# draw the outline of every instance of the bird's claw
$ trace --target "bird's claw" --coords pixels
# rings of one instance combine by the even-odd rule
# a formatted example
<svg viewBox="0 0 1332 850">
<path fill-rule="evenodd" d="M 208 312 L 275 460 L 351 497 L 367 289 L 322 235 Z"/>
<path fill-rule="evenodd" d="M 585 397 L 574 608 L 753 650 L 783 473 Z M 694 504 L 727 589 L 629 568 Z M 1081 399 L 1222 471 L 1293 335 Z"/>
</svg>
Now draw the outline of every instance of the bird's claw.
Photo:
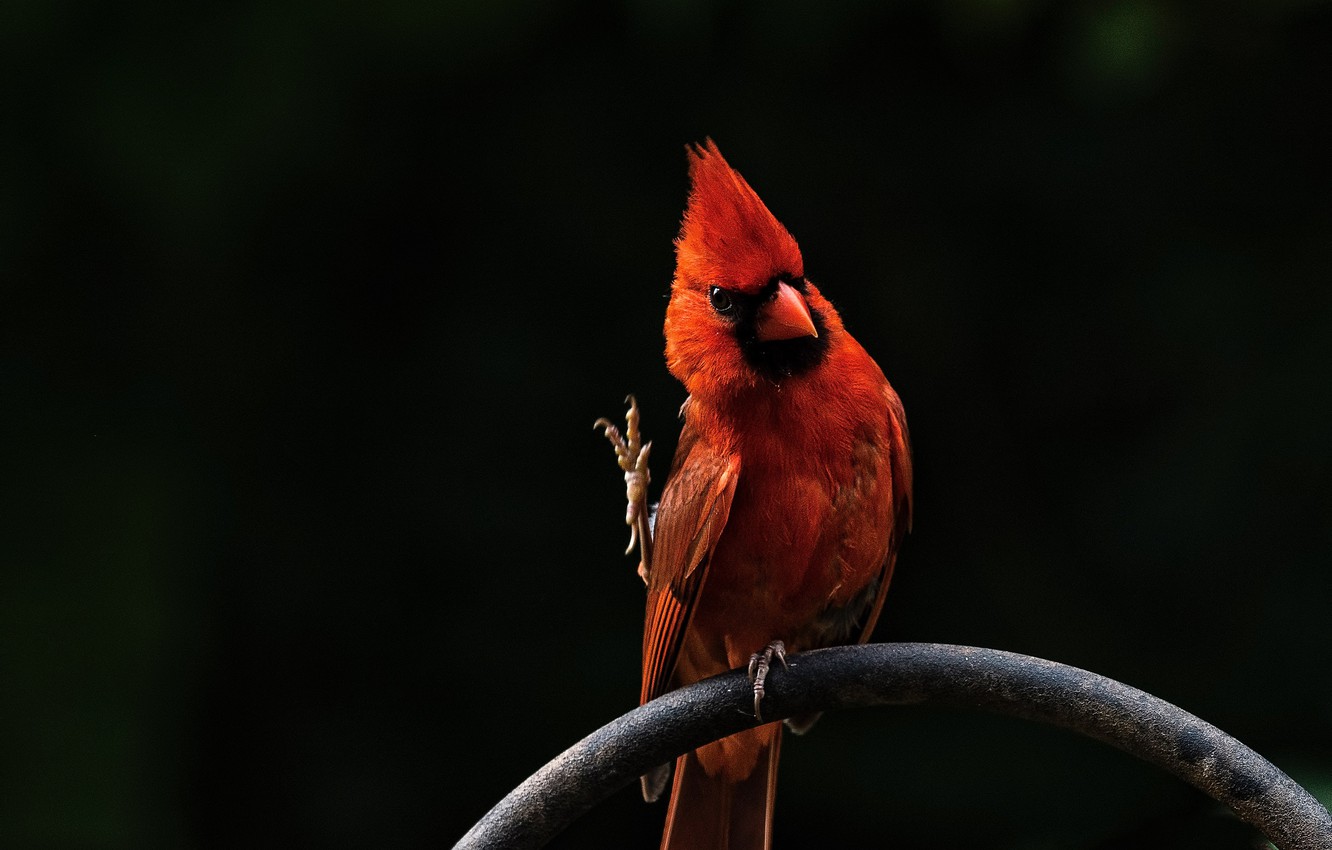
<svg viewBox="0 0 1332 850">
<path fill-rule="evenodd" d="M 625 554 L 631 554 L 637 546 L 642 554 L 638 572 L 646 583 L 648 559 L 646 535 L 647 511 L 647 496 L 650 479 L 648 463 L 652 442 L 642 443 L 639 429 L 640 414 L 633 394 L 625 399 L 629 406 L 626 416 L 626 425 L 623 433 L 613 422 L 604 417 L 594 421 L 594 429 L 601 429 L 615 451 L 618 466 L 624 471 L 627 502 L 625 521 L 632 531 Z"/>
<path fill-rule="evenodd" d="M 779 660 L 784 668 L 788 667 L 784 643 L 780 640 L 773 640 L 763 651 L 752 654 L 748 667 L 748 676 L 753 684 L 754 704 L 754 712 L 756 720 L 763 722 L 760 706 L 765 694 L 766 679 L 774 657 Z"/>
</svg>

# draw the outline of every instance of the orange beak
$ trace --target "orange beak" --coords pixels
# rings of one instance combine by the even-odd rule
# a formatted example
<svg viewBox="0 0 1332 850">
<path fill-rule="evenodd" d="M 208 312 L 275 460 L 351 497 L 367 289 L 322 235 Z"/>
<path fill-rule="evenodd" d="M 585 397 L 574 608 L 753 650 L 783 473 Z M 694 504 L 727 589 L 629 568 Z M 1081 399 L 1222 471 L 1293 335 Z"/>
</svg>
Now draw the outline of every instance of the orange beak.
<svg viewBox="0 0 1332 850">
<path fill-rule="evenodd" d="M 759 308 L 755 326 L 756 338 L 761 341 L 776 341 L 808 336 L 818 337 L 807 303 L 801 294 L 787 283 L 779 281 L 777 291 Z"/>
</svg>

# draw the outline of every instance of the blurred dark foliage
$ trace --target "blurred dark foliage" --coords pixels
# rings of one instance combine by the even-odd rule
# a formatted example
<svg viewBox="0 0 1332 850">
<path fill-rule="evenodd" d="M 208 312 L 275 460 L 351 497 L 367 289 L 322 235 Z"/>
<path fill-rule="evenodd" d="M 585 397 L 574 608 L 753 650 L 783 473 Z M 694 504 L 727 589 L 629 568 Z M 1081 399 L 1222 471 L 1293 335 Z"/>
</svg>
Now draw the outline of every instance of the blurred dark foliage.
<svg viewBox="0 0 1332 850">
<path fill-rule="evenodd" d="M 621 479 L 591 422 L 637 392 L 663 477 L 683 392 L 663 369 L 660 331 L 685 183 L 683 144 L 711 135 L 802 243 L 809 271 L 905 398 L 917 455 L 916 519 L 877 638 L 976 644 L 1048 657 L 1118 678 L 1188 708 L 1255 747 L 1327 800 L 1332 794 L 1332 341 L 1331 6 L 1318 2 L 728 2 L 85 3 L 22 2 L 0 9 L 0 462 L 2 469 L 0 844 L 18 847 L 446 847 L 513 785 L 577 738 L 635 705 L 642 591 L 623 546 Z M 834 716 L 784 750 L 778 846 L 1249 847 L 1250 834 L 1189 788 L 1098 744 L 997 717 L 887 709 Z M 653 847 L 664 811 L 625 790 L 558 841 L 560 847 Z"/>
</svg>

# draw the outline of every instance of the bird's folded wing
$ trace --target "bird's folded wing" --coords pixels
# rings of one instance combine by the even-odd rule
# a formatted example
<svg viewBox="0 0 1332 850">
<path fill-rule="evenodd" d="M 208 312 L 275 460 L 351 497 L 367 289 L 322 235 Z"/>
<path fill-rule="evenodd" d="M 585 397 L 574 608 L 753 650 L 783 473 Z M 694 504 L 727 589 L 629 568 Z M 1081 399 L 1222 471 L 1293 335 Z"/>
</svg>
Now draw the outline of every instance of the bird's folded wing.
<svg viewBox="0 0 1332 850">
<path fill-rule="evenodd" d="M 879 576 L 876 596 L 865 618 L 858 643 L 864 643 L 869 640 L 882 609 L 900 545 L 912 524 L 912 463 L 910 442 L 903 405 L 895 391 L 885 383 L 884 390 L 888 407 L 888 425 L 889 447 L 893 524 L 890 533 L 887 555 Z"/>
<path fill-rule="evenodd" d="M 728 517 L 740 469 L 739 456 L 719 451 L 686 422 L 655 519 L 653 561 L 649 580 L 643 649 L 643 678 L 641 702 L 645 703 L 667 691 L 684 636 L 705 581 L 711 555 Z"/>
</svg>

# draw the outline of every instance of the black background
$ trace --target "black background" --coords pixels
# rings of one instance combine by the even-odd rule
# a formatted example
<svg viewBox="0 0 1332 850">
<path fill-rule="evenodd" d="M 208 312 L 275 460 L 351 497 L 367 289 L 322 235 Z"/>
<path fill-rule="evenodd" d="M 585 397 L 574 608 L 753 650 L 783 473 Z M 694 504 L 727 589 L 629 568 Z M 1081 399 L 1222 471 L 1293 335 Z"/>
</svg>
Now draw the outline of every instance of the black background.
<svg viewBox="0 0 1332 850">
<path fill-rule="evenodd" d="M 683 145 L 710 135 L 800 241 L 809 272 L 904 397 L 916 449 L 916 517 L 876 639 L 976 644 L 1048 657 L 1115 677 L 1188 708 L 1252 745 L 1326 800 L 1332 797 L 1332 448 L 1332 321 L 1328 93 L 1332 8 L 1313 2 L 622 3 L 10 3 L 0 17 L 5 126 L 0 143 L 0 438 L 3 480 L 1 839 L 12 847 L 448 847 L 505 792 L 573 741 L 636 704 L 642 589 L 622 548 L 622 480 L 592 422 L 637 392 L 663 477 L 683 394 L 662 365 L 661 325 L 686 185 Z M 784 749 L 777 846 L 1248 847 L 1249 834 L 1190 788 L 1101 745 L 1006 719 L 916 709 L 836 714 Z M 559 847 L 653 847 L 664 812 L 625 790 L 562 836 Z"/>
</svg>

